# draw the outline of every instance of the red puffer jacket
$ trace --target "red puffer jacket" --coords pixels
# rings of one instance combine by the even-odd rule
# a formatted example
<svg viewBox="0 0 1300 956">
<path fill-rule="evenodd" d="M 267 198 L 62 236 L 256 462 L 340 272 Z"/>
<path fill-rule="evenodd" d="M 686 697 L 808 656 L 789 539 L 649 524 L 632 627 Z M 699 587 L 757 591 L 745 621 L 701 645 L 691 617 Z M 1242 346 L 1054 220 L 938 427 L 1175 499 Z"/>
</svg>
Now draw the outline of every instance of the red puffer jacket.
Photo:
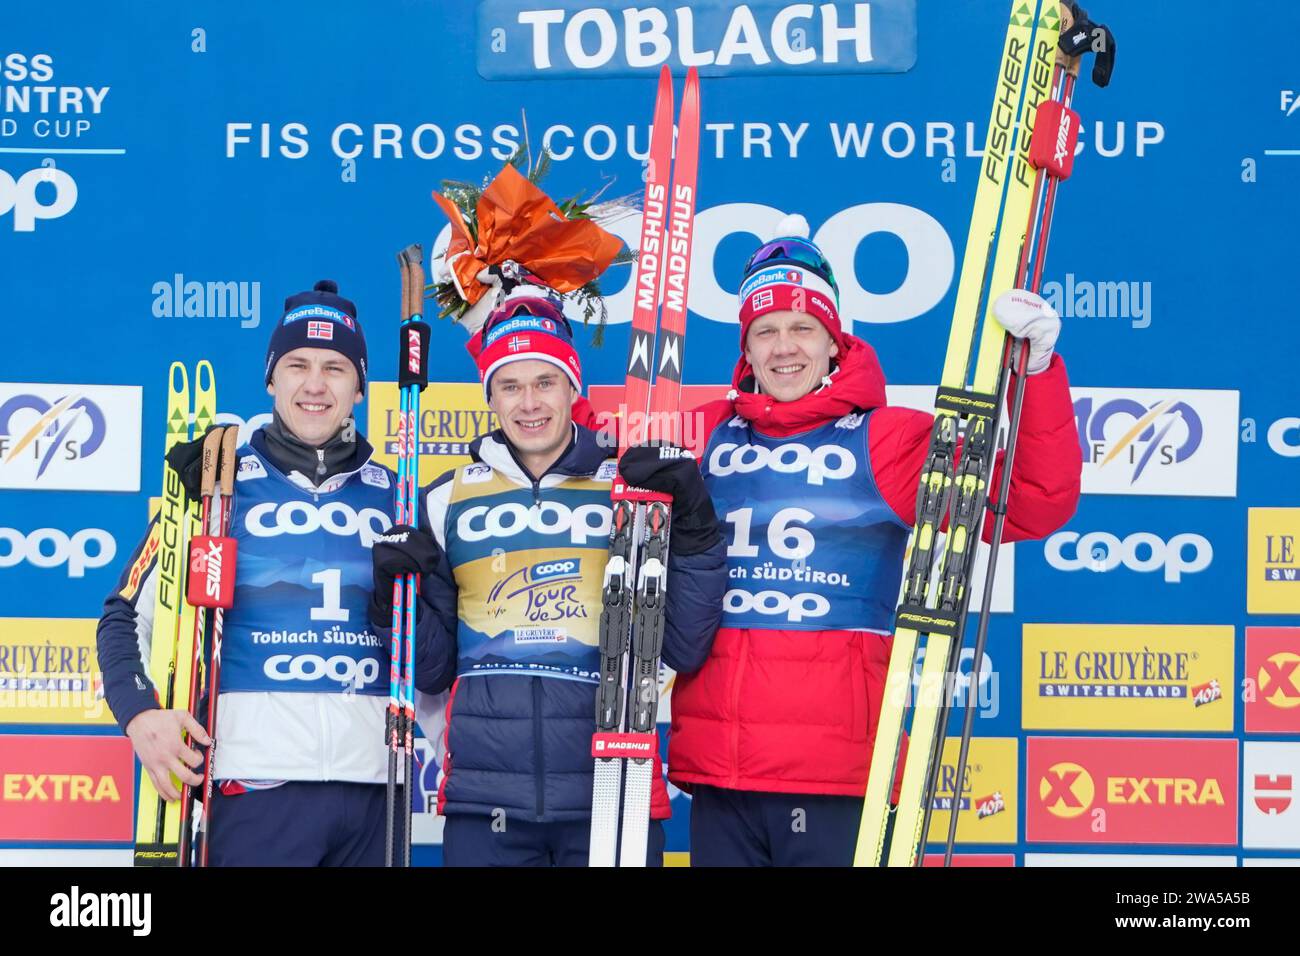
<svg viewBox="0 0 1300 956">
<path fill-rule="evenodd" d="M 893 638 L 867 632 L 732 629 L 719 629 L 704 667 L 692 675 L 679 675 L 673 691 L 669 778 L 685 790 L 698 783 L 740 790 L 863 796 Z M 830 386 L 790 403 L 778 403 L 763 395 L 741 391 L 735 399 L 703 406 L 705 436 L 732 415 L 741 415 L 766 434 L 781 437 L 796 435 L 858 410 L 880 409 L 870 417 L 867 440 L 871 471 L 885 500 L 908 525 L 914 523 L 918 482 L 928 448 L 933 418 L 928 412 L 886 406 L 885 379 L 872 348 L 852 336 Z M 1079 496 L 1081 456 L 1064 363 L 1057 355 L 1047 370 L 1027 380 L 1015 469 L 1012 476 L 1004 541 L 1040 538 L 1053 532 L 1073 516 Z M 742 357 L 732 378 L 737 390 L 752 372 Z M 997 488 L 1003 462 L 997 461 L 991 487 Z M 984 528 L 985 541 L 991 536 L 991 520 Z"/>
</svg>

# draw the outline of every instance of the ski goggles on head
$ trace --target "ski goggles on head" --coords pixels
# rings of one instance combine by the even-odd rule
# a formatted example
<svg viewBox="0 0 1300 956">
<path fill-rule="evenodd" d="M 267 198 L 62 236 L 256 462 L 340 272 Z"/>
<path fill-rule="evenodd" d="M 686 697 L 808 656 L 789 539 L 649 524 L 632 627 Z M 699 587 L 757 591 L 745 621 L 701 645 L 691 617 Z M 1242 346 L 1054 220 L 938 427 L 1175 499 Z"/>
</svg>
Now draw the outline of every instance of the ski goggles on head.
<svg viewBox="0 0 1300 956">
<path fill-rule="evenodd" d="M 797 237 L 783 237 L 763 244 L 748 260 L 743 273 L 747 278 L 752 272 L 770 265 L 785 265 L 802 267 L 821 278 L 831 286 L 838 301 L 839 290 L 829 263 L 816 245 L 808 240 Z"/>
</svg>

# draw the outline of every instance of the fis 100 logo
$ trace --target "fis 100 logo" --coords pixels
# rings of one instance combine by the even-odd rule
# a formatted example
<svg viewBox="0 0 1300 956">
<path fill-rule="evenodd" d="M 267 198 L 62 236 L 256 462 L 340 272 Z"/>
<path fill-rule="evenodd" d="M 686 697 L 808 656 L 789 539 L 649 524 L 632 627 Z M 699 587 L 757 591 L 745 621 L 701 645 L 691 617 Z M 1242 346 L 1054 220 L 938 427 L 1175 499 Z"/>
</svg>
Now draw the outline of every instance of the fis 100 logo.
<svg viewBox="0 0 1300 956">
<path fill-rule="evenodd" d="M 1237 435 L 1239 395 L 1235 391 L 1095 388 L 1073 388 L 1075 418 L 1083 459 L 1082 492 L 1102 494 L 1190 495 L 1230 497 L 1236 494 Z"/>
</svg>

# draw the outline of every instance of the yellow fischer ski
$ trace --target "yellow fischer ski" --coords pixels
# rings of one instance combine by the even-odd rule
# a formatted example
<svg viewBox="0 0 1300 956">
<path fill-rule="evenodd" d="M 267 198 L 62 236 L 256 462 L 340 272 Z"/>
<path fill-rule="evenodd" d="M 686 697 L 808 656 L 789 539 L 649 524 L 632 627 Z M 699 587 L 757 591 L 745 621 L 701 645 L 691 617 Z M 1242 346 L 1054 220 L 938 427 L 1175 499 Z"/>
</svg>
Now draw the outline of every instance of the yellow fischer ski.
<svg viewBox="0 0 1300 956">
<path fill-rule="evenodd" d="M 929 634 L 889 857 L 889 865 L 913 864 L 923 815 L 923 796 L 944 688 L 946 662 L 965 607 L 965 577 L 944 573 L 970 564 L 965 554 L 976 547 L 983 514 L 983 479 L 972 452 L 994 453 L 997 398 L 1005 333 L 992 317 L 993 291 L 1012 288 L 1034 186 L 1034 171 L 1028 164 L 1029 136 L 1035 106 L 1049 96 L 1059 25 L 1057 0 L 1014 0 L 1000 62 L 993 105 L 959 282 L 929 453 L 922 472 L 912 547 L 904 578 L 904 596 L 896 617 L 895 635 L 855 853 L 855 866 L 878 866 L 883 856 L 897 759 L 920 634 Z M 941 568 L 934 574 L 936 539 L 951 505 L 953 518 Z M 985 311 L 974 383 L 968 387 L 971 354 L 982 303 Z M 958 433 L 965 422 L 962 474 L 955 467 Z M 977 501 L 979 513 L 962 515 Z"/>
<path fill-rule="evenodd" d="M 940 570 L 939 603 L 959 610 L 950 630 L 930 632 L 921 672 L 889 859 L 890 866 L 912 866 L 918 853 L 931 766 L 938 758 L 936 735 L 941 746 L 943 729 L 938 726 L 948 688 L 947 673 L 953 642 L 968 603 L 969 572 L 949 574 L 948 570 L 971 569 L 983 524 L 989 468 L 974 468 L 973 456 L 967 455 L 954 490 L 953 515 Z M 1008 176 L 1008 182 L 990 278 L 971 392 L 991 398 L 996 414 L 1007 334 L 993 315 L 993 302 L 1001 292 L 1014 288 L 1028 225 L 1036 173 L 1029 161 L 1030 140 L 1038 105 L 1050 97 L 1060 23 L 1056 0 L 1048 0 L 1032 42 L 1026 94 Z M 982 448 L 987 461 L 997 453 L 997 414 L 970 417 L 964 432 L 965 449 Z"/>
<path fill-rule="evenodd" d="M 187 502 L 179 475 L 164 458 L 161 505 L 159 512 L 159 546 L 156 569 L 156 586 L 148 673 L 163 708 L 191 710 L 194 702 L 189 699 L 194 654 L 193 641 L 195 609 L 184 600 L 188 539 L 199 530 L 199 503 Z M 180 866 L 181 804 L 163 801 L 143 767 L 139 773 L 134 862 L 137 866 Z M 215 420 L 215 380 L 211 363 L 203 359 L 196 367 L 192 407 L 189 379 L 184 363 L 174 362 L 169 368 L 165 453 L 178 443 L 189 441 L 192 434 L 201 435 Z M 181 783 L 173 776 L 178 791 Z"/>
</svg>

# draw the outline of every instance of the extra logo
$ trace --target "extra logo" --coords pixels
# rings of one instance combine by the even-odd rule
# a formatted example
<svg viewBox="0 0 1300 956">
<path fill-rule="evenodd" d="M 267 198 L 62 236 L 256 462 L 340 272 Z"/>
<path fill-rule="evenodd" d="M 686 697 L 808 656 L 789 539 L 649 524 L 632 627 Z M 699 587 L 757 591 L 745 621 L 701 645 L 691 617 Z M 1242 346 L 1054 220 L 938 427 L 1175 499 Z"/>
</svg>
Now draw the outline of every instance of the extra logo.
<svg viewBox="0 0 1300 956">
<path fill-rule="evenodd" d="M 1243 762 L 1243 776 L 1245 792 L 1243 800 L 1243 847 L 1266 849 L 1300 849 L 1300 743 L 1250 742 L 1245 743 Z"/>
<path fill-rule="evenodd" d="M 493 507 L 479 506 L 468 508 L 460 514 L 457 524 L 458 535 L 463 541 L 477 542 L 495 538 L 509 538 L 528 532 L 546 536 L 564 536 L 571 544 L 583 546 L 593 539 L 604 539 L 608 537 L 611 519 L 611 510 L 608 504 L 587 504 L 572 508 L 560 502 L 543 501 L 540 505 L 530 508 L 520 503 L 508 503 Z"/>
<path fill-rule="evenodd" d="M 1085 813 L 1092 805 L 1096 796 L 1096 787 L 1093 779 L 1086 769 L 1076 763 L 1062 762 L 1049 767 L 1039 780 L 1039 800 L 1049 813 L 1059 818 L 1070 819 Z"/>
<path fill-rule="evenodd" d="M 130 742 L 124 737 L 53 735 L 0 735 L 0 840 L 13 841 L 104 842 L 131 841 L 133 827 L 133 755 Z"/>
<path fill-rule="evenodd" d="M 1235 391 L 1077 388 L 1073 390 L 1075 416 L 1084 462 L 1082 489 L 1085 493 L 1108 494 L 1184 495 L 1232 497 L 1236 494 L 1239 395 Z"/>
<path fill-rule="evenodd" d="M 1253 614 L 1300 614 L 1300 508 L 1249 508 L 1248 512 L 1247 611 Z"/>
<path fill-rule="evenodd" d="M 79 386 L 39 384 L 0 384 L 0 489 L 139 491 L 141 388 L 132 386 Z"/>
<path fill-rule="evenodd" d="M 1129 570 L 1142 573 L 1162 571 L 1164 580 L 1169 583 L 1180 583 L 1183 575 L 1200 572 L 1209 566 L 1213 557 L 1213 549 L 1206 537 L 1192 533 L 1176 534 L 1167 541 L 1150 532 L 1136 532 L 1122 539 L 1108 532 L 1092 532 L 1081 535 L 1073 531 L 1063 531 L 1049 537 L 1045 544 L 1045 557 L 1052 567 L 1062 571 L 1088 570 L 1099 573 L 1111 571 L 1122 565 Z"/>
<path fill-rule="evenodd" d="M 709 474 L 714 477 L 726 477 L 736 474 L 748 474 L 766 470 L 782 474 L 804 474 L 806 483 L 820 487 L 828 480 L 846 479 L 857 473 L 858 463 L 854 455 L 848 449 L 835 445 L 818 446 L 814 449 L 796 441 L 769 448 L 761 445 L 725 443 L 718 444 L 709 457 L 708 466 Z"/>
<path fill-rule="evenodd" d="M 1300 627 L 1247 627 L 1246 632 L 1246 653 L 1243 695 L 1245 703 L 1245 728 L 1248 733 L 1300 734 Z"/>
<path fill-rule="evenodd" d="M 86 570 L 99 568 L 108 564 L 116 554 L 116 541 L 108 531 L 99 528 L 83 529 L 70 535 L 58 529 L 44 528 L 25 533 L 13 528 L 0 528 L 0 549 L 0 568 L 10 568 L 25 562 L 42 569 L 65 568 L 68 578 L 83 578 Z"/>
<path fill-rule="evenodd" d="M 1237 841 L 1237 741 L 1221 739 L 1066 738 L 1032 737 L 1027 742 L 1027 782 L 1032 795 L 1026 814 L 1026 839 L 1030 842 L 1183 844 L 1195 833 L 1197 843 L 1232 845 Z"/>
<path fill-rule="evenodd" d="M 11 212 L 13 216 L 13 232 L 33 232 L 37 222 L 60 218 L 72 210 L 78 200 L 78 188 L 74 179 L 67 173 L 52 166 L 23 172 L 16 180 L 10 173 L 0 169 L 0 218 Z M 40 194 L 50 198 L 48 203 L 40 202 Z M 38 189 L 43 183 L 50 187 L 38 193 Z"/>
<path fill-rule="evenodd" d="M 392 520 L 388 515 L 374 508 L 365 508 L 359 513 L 342 502 L 334 502 L 321 506 L 305 501 L 290 501 L 278 505 L 273 502 L 260 503 L 250 508 L 245 517 L 245 529 L 254 537 L 276 537 L 282 535 L 306 535 L 321 531 L 344 537 L 358 536 L 364 548 L 371 548 L 377 537 L 392 527 Z"/>
</svg>

